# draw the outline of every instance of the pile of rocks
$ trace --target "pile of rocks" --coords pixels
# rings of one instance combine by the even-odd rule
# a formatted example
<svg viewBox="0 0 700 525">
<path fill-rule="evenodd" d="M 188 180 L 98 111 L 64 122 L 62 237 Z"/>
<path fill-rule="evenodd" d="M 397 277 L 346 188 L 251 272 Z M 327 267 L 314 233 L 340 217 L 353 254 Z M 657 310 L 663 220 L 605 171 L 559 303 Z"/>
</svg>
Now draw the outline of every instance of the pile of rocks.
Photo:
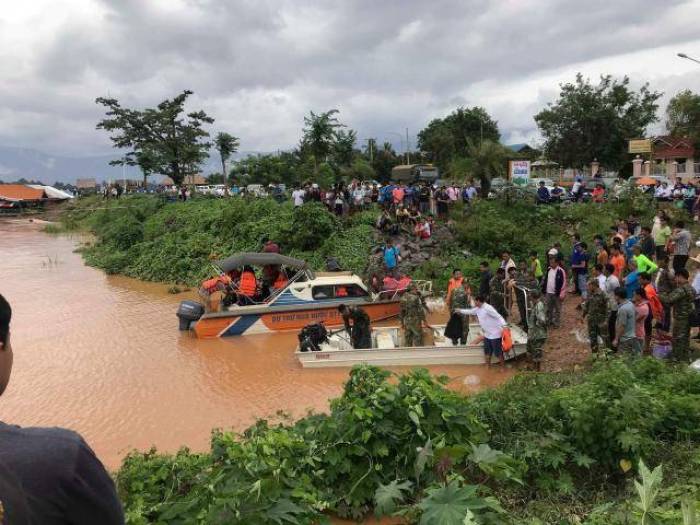
<svg viewBox="0 0 700 525">
<path fill-rule="evenodd" d="M 402 274 L 411 274 L 415 269 L 431 259 L 438 260 L 445 247 L 456 242 L 452 231 L 447 225 L 437 225 L 430 239 L 419 240 L 414 236 L 403 232 L 395 236 L 385 237 L 379 233 L 375 234 L 376 246 L 373 248 L 367 270 L 367 275 L 384 272 L 383 250 L 390 238 L 400 247 L 401 259 L 399 269 Z M 466 252 L 464 256 L 470 256 Z M 448 263 L 443 263 L 446 267 Z"/>
</svg>

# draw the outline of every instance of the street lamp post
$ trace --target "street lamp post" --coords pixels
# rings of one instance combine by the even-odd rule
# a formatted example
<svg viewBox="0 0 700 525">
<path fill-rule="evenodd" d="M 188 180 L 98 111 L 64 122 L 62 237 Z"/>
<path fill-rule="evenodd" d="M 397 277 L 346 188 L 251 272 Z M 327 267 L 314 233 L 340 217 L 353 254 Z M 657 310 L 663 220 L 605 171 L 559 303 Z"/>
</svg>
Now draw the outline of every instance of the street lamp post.
<svg viewBox="0 0 700 525">
<path fill-rule="evenodd" d="M 388 131 L 384 133 L 395 135 L 399 136 L 400 144 L 401 148 L 404 149 L 404 155 L 405 157 L 408 155 L 407 148 L 407 147 L 408 146 L 404 147 L 403 135 L 398 132 L 394 132 Z M 406 159 L 406 164 L 408 164 L 408 162 Z"/>
<path fill-rule="evenodd" d="M 677 56 L 697 63 L 700 64 L 700 60 L 694 59 L 696 58 L 691 57 L 684 53 L 677 53 Z"/>
</svg>

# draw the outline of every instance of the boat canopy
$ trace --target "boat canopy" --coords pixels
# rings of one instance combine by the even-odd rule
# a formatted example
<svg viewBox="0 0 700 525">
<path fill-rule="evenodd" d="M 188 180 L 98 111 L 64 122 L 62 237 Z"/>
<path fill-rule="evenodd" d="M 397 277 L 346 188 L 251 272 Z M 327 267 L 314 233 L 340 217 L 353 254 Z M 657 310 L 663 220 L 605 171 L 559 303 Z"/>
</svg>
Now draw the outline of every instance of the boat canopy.
<svg viewBox="0 0 700 525">
<path fill-rule="evenodd" d="M 301 260 L 275 253 L 254 253 L 239 253 L 222 260 L 216 261 L 215 265 L 220 268 L 223 272 L 228 272 L 240 267 L 248 265 L 253 266 L 280 265 L 301 270 L 306 268 L 306 262 Z"/>
</svg>

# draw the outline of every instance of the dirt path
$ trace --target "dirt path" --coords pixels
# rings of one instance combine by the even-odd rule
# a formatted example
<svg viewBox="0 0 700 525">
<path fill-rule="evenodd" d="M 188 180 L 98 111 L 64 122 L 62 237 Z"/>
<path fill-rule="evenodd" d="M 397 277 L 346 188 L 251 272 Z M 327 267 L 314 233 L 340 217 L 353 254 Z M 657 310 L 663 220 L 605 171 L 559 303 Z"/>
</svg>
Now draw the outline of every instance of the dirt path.
<svg viewBox="0 0 700 525">
<path fill-rule="evenodd" d="M 575 308 L 581 302 L 581 298 L 573 294 L 569 294 L 562 305 L 561 328 L 550 330 L 543 354 L 542 371 L 555 371 L 570 370 L 576 365 L 584 363 L 590 356 L 590 347 L 585 343 L 580 343 L 572 332 L 584 326 L 577 323 L 581 313 Z"/>
</svg>

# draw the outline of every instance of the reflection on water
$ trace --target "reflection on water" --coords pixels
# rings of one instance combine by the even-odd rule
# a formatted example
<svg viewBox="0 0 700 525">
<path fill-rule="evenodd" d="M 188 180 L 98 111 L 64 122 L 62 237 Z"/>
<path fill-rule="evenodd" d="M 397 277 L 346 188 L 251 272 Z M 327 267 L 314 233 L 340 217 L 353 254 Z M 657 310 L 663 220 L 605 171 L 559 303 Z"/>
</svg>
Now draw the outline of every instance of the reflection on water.
<svg viewBox="0 0 700 525">
<path fill-rule="evenodd" d="M 224 340 L 200 340 L 177 331 L 176 306 L 186 295 L 168 295 L 166 286 L 117 276 L 108 276 L 83 264 L 80 255 L 73 252 L 79 239 L 43 234 L 37 224 L 0 221 L 0 291 L 14 307 L 12 330 L 15 364 L 10 386 L 0 401 L 0 420 L 21 425 L 66 426 L 81 432 L 109 467 L 116 468 L 124 454 L 133 448 L 145 449 L 153 445 L 173 452 L 183 445 L 196 449 L 207 449 L 211 428 L 244 429 L 258 417 L 273 416 L 279 409 L 300 417 L 310 410 L 327 410 L 329 399 L 340 394 L 348 369 L 302 370 L 293 356 L 297 336 L 292 333 L 241 337 Z M 511 372 L 487 371 L 483 367 L 449 366 L 431 367 L 431 371 L 452 376 L 451 386 L 469 392 L 503 381 Z"/>
</svg>

